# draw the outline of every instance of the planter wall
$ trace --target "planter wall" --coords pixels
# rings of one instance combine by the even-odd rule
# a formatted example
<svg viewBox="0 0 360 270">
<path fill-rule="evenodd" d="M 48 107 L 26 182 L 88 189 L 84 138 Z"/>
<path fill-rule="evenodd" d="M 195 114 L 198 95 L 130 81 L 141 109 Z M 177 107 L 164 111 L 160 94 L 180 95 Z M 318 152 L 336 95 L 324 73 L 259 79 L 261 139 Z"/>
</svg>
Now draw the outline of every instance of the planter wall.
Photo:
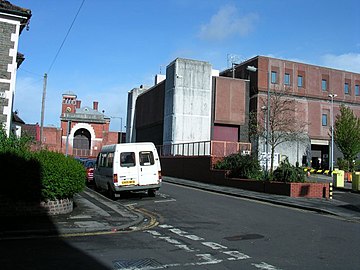
<svg viewBox="0 0 360 270">
<path fill-rule="evenodd" d="M 329 198 L 329 184 L 325 183 L 293 183 L 273 182 L 269 182 L 246 179 L 228 178 L 226 171 L 220 170 L 212 170 L 213 158 L 208 156 L 190 157 L 180 156 L 182 157 L 165 157 L 161 158 L 162 174 L 165 176 L 169 176 L 207 183 L 244 189 L 247 190 L 272 194 L 294 197 L 319 198 Z"/>
<path fill-rule="evenodd" d="M 0 216 L 33 216 L 52 215 L 65 214 L 69 213 L 73 211 L 73 199 L 66 199 L 58 200 L 43 202 L 37 202 L 17 201 L 13 201 L 3 197 L 0 197 Z"/>
</svg>

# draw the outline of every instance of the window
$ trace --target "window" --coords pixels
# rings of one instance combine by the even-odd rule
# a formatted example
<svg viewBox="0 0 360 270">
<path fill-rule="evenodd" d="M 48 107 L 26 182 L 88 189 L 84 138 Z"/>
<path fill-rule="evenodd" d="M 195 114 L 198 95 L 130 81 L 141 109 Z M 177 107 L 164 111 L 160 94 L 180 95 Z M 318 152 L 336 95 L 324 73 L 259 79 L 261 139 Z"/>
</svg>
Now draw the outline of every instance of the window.
<svg viewBox="0 0 360 270">
<path fill-rule="evenodd" d="M 106 161 L 107 155 L 106 153 L 102 153 L 101 155 L 100 153 L 99 160 L 99 167 L 106 167 Z"/>
<path fill-rule="evenodd" d="M 284 80 L 284 84 L 286 85 L 290 85 L 290 74 L 289 73 L 285 73 Z"/>
<path fill-rule="evenodd" d="M 355 95 L 358 96 L 360 95 L 360 92 L 359 85 L 355 85 Z"/>
<path fill-rule="evenodd" d="M 344 93 L 346 94 L 350 94 L 349 87 L 349 83 L 345 83 L 344 86 Z"/>
<path fill-rule="evenodd" d="M 303 76 L 299 75 L 298 75 L 298 81 L 297 79 L 298 83 L 298 87 L 303 87 Z"/>
<path fill-rule="evenodd" d="M 326 79 L 322 79 L 322 91 L 327 91 L 327 80 Z"/>
<path fill-rule="evenodd" d="M 327 126 L 327 114 L 322 114 L 322 126 Z"/>
<path fill-rule="evenodd" d="M 145 152 L 141 152 L 139 153 L 140 165 L 143 166 L 147 166 L 154 165 L 154 157 L 152 152 L 151 151 L 147 151 Z"/>
<path fill-rule="evenodd" d="M 120 155 L 120 166 L 123 167 L 134 167 L 135 165 L 135 153 L 133 152 L 122 152 Z"/>
<path fill-rule="evenodd" d="M 271 71 L 271 83 L 275 84 L 276 82 L 277 84 L 277 72 L 275 71 Z"/>
<path fill-rule="evenodd" d="M 107 159 L 107 167 L 111 167 L 109 168 L 113 167 L 114 153 L 109 153 Z"/>
</svg>

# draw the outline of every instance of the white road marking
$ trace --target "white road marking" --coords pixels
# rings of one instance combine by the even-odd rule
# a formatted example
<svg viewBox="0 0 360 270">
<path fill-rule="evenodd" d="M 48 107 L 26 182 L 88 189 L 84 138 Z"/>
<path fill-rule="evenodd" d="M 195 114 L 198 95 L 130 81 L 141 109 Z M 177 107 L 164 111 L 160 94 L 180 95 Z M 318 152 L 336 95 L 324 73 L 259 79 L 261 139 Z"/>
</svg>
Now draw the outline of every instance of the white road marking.
<svg viewBox="0 0 360 270">
<path fill-rule="evenodd" d="M 223 251 L 222 253 L 226 254 L 227 255 L 228 255 L 233 257 L 229 257 L 228 260 L 239 260 L 250 259 L 251 257 L 245 254 L 235 250 L 231 251 Z"/>
<path fill-rule="evenodd" d="M 164 228 L 173 228 L 173 226 L 165 224 L 161 224 L 163 225 L 159 225 L 159 227 Z"/>
<path fill-rule="evenodd" d="M 250 256 L 241 252 L 237 250 L 229 250 L 229 248 L 225 246 L 215 242 L 201 242 L 202 245 L 213 250 L 217 251 L 221 254 L 226 255 L 228 261 L 244 260 L 252 258 Z M 225 260 L 217 258 L 210 254 L 206 253 L 202 253 L 200 254 L 196 254 L 194 255 L 200 258 L 200 262 L 194 262 L 182 264 L 169 264 L 154 268 L 149 268 L 152 269 L 162 269 L 172 267 L 200 266 L 203 265 L 218 264 L 223 262 Z M 163 240 L 172 245 L 187 252 L 199 252 L 200 250 L 196 250 L 185 243 L 173 238 L 168 236 L 164 236 L 159 232 L 155 230 L 148 230 L 144 232 L 151 234 L 155 238 Z M 168 224 L 163 224 L 158 226 L 163 229 L 165 229 L 174 234 L 180 237 L 192 240 L 193 241 L 203 241 L 204 239 L 196 235 L 192 235 L 185 231 Z M 258 269 L 267 270 L 282 270 L 265 262 L 260 263 L 251 263 L 251 265 Z M 147 267 L 146 270 L 149 270 Z"/>
<path fill-rule="evenodd" d="M 153 235 L 154 236 L 161 236 L 161 234 L 159 232 L 151 230 L 149 230 L 145 231 Z"/>
<path fill-rule="evenodd" d="M 161 203 L 170 202 L 174 202 L 177 200 L 175 199 L 169 199 L 167 200 L 162 200 L 154 201 L 154 203 Z"/>
<path fill-rule="evenodd" d="M 185 231 L 179 230 L 181 229 L 172 228 L 172 229 L 168 230 L 178 235 L 189 239 L 195 241 L 200 241 L 204 240 L 204 239 L 195 235 L 190 235 Z"/>
<path fill-rule="evenodd" d="M 209 247 L 214 250 L 226 249 L 228 248 L 224 246 L 217 243 L 211 242 L 202 242 L 202 244 L 208 247 Z"/>
<path fill-rule="evenodd" d="M 276 267 L 271 265 L 264 262 L 262 262 L 259 264 L 252 263 L 252 265 L 259 269 L 268 270 L 281 270 L 280 268 L 276 268 Z"/>
</svg>

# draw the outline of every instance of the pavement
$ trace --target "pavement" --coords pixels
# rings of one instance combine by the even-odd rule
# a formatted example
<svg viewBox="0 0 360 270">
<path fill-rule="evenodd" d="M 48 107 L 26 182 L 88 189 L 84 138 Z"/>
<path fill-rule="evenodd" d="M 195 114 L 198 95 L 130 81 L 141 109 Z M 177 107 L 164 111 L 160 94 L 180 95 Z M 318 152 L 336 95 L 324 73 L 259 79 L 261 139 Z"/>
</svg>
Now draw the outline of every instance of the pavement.
<svg viewBox="0 0 360 270">
<path fill-rule="evenodd" d="M 157 224 L 156 217 L 144 209 L 137 209 L 133 207 L 124 205 L 121 200 L 113 201 L 102 195 L 87 187 L 83 192 L 74 196 L 74 210 L 68 214 L 52 216 L 18 216 L 3 218 L 0 224 L 0 239 L 38 237 L 64 237 L 99 234 L 109 234 L 113 233 L 134 231 L 147 229 Z M 346 183 L 344 188 L 334 190 L 334 199 L 330 200 L 322 199 L 298 198 L 292 198 L 285 196 L 268 194 L 221 186 L 212 185 L 204 183 L 170 177 L 163 177 L 163 181 L 171 183 L 234 196 L 290 207 L 307 210 L 339 217 L 354 222 L 360 222 L 360 193 L 355 193 L 351 191 L 351 183 Z M 323 176 L 312 176 L 311 181 L 324 182 L 332 182 L 331 177 Z"/>
</svg>

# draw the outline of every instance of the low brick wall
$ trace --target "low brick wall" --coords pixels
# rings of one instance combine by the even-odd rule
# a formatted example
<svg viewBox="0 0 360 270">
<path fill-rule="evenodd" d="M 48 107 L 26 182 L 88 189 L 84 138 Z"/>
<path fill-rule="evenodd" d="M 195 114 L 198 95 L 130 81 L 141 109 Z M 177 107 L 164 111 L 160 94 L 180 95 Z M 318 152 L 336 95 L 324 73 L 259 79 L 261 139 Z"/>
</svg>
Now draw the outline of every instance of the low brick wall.
<svg viewBox="0 0 360 270">
<path fill-rule="evenodd" d="M 51 215 L 66 214 L 73 211 L 73 199 L 66 199 L 44 202 L 36 202 L 16 201 L 12 201 L 2 197 L 0 199 L 0 216 L 30 216 Z"/>
<path fill-rule="evenodd" d="M 238 188 L 259 192 L 295 197 L 318 198 L 329 198 L 329 184 L 325 183 L 294 183 L 272 182 L 260 181 L 249 179 L 228 178 L 226 171 L 212 169 L 214 158 L 208 156 L 190 157 L 180 156 L 182 157 L 165 157 L 161 158 L 162 173 L 164 176 L 168 176 L 187 179 L 195 181 Z"/>
</svg>

